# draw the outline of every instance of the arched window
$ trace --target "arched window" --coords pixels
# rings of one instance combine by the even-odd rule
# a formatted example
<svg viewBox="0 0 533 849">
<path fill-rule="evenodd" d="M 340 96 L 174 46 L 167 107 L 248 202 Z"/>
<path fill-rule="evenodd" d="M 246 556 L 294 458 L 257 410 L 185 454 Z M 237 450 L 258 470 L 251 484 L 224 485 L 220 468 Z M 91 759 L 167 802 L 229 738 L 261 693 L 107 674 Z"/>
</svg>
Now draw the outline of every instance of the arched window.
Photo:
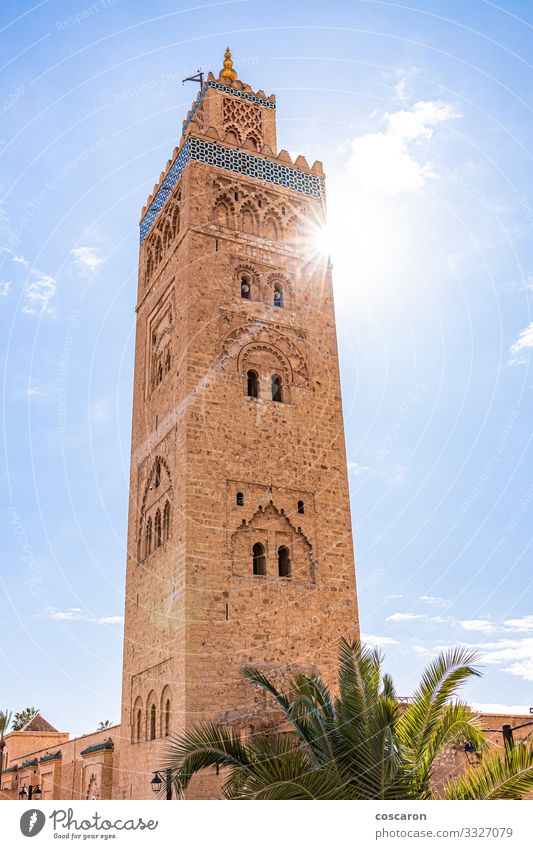
<svg viewBox="0 0 533 849">
<path fill-rule="evenodd" d="M 173 210 L 171 222 L 172 230 L 172 234 L 174 237 L 178 234 L 180 226 L 180 214 L 179 207 L 176 205 Z"/>
<path fill-rule="evenodd" d="M 249 276 L 245 274 L 242 274 L 240 280 L 241 280 L 240 285 L 240 290 L 241 298 L 247 299 L 251 299 L 251 280 Z"/>
<path fill-rule="evenodd" d="M 244 234 L 254 235 L 256 230 L 256 219 L 254 214 L 251 208 L 246 206 L 241 209 L 241 229 Z"/>
<path fill-rule="evenodd" d="M 155 704 L 152 704 L 150 710 L 150 718 L 149 739 L 153 741 L 156 737 L 156 708 Z"/>
<path fill-rule="evenodd" d="M 161 465 L 159 461 L 157 461 L 155 465 L 154 482 L 154 486 L 155 488 L 159 487 L 161 479 Z"/>
<path fill-rule="evenodd" d="M 146 282 L 149 280 L 152 274 L 153 270 L 153 256 L 151 251 L 149 251 L 147 259 L 146 268 Z"/>
<path fill-rule="evenodd" d="M 247 373 L 247 393 L 248 397 L 259 398 L 259 380 L 257 372 L 253 370 L 249 370 Z"/>
<path fill-rule="evenodd" d="M 297 510 L 299 514 L 304 514 L 304 504 L 303 500 L 299 500 L 298 503 Z"/>
<path fill-rule="evenodd" d="M 279 577 L 287 578 L 291 577 L 291 566 L 290 562 L 289 551 L 286 546 L 281 546 L 278 550 L 278 571 Z"/>
<path fill-rule="evenodd" d="M 164 714 L 164 736 L 168 736 L 170 732 L 170 701 L 168 698 L 165 703 Z"/>
<path fill-rule="evenodd" d="M 135 738 L 137 742 L 141 742 L 141 735 L 142 715 L 142 711 L 140 707 L 136 710 L 136 731 Z"/>
<path fill-rule="evenodd" d="M 163 234 L 163 244 L 166 249 L 169 246 L 172 240 L 172 234 L 171 225 L 169 221 L 167 221 L 164 227 Z"/>
<path fill-rule="evenodd" d="M 265 220 L 263 231 L 264 237 L 267 239 L 274 241 L 278 240 L 278 228 L 276 220 L 273 216 L 268 216 Z"/>
<path fill-rule="evenodd" d="M 244 494 L 241 492 L 237 492 L 236 498 L 236 502 L 237 506 L 244 506 Z"/>
<path fill-rule="evenodd" d="M 152 520 L 153 519 L 149 518 L 147 523 L 146 532 L 145 556 L 150 556 L 152 549 Z"/>
<path fill-rule="evenodd" d="M 163 541 L 165 542 L 170 539 L 170 505 L 169 501 L 166 501 L 163 513 Z"/>
<path fill-rule="evenodd" d="M 155 534 L 154 548 L 158 548 L 161 544 L 162 540 L 161 519 L 161 513 L 159 509 L 158 509 L 155 516 L 154 528 Z"/>
<path fill-rule="evenodd" d="M 253 556 L 253 575 L 266 575 L 266 566 L 265 547 L 260 543 L 255 543 L 252 550 Z"/>
<path fill-rule="evenodd" d="M 283 298 L 283 292 L 280 284 L 275 284 L 274 288 L 273 299 L 273 305 L 276 307 L 282 307 L 284 299 Z"/>
<path fill-rule="evenodd" d="M 160 236 L 158 236 L 155 247 L 155 256 L 156 264 L 160 263 L 163 257 L 163 250 L 162 241 Z"/>
<path fill-rule="evenodd" d="M 171 357 L 170 348 L 167 348 L 167 349 L 165 357 L 165 373 L 169 373 L 171 365 Z"/>
<path fill-rule="evenodd" d="M 159 359 L 157 367 L 157 384 L 161 383 L 163 378 L 163 366 L 161 360 L 162 359 Z"/>
<path fill-rule="evenodd" d="M 228 206 L 223 202 L 219 202 L 215 208 L 215 222 L 220 226 L 226 227 L 229 226 L 230 217 L 229 212 Z"/>
<path fill-rule="evenodd" d="M 277 375 L 272 375 L 272 400 L 276 402 L 283 402 L 282 387 L 282 382 L 281 377 Z"/>
</svg>

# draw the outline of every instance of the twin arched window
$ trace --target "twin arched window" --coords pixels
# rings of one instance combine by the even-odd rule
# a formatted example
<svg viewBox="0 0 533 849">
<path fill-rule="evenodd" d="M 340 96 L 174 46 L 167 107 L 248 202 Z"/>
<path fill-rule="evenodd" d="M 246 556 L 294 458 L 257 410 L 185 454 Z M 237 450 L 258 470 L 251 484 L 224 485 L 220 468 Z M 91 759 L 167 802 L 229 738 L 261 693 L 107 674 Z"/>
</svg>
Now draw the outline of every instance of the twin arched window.
<svg viewBox="0 0 533 849">
<path fill-rule="evenodd" d="M 247 370 L 247 397 L 259 398 L 259 376 L 255 370 Z M 275 402 L 283 403 L 283 383 L 282 378 L 278 375 L 273 375 L 271 379 L 271 399 Z"/>
<path fill-rule="evenodd" d="M 252 287 L 253 283 L 251 274 L 247 273 L 243 273 L 239 275 L 240 287 L 240 295 L 241 299 L 252 300 Z M 276 280 L 273 287 L 272 298 L 272 303 L 274 307 L 280 308 L 284 306 L 284 293 L 282 283 Z"/>
<path fill-rule="evenodd" d="M 253 545 L 252 552 L 252 565 L 253 575 L 258 576 L 266 576 L 267 572 L 266 563 L 266 555 L 265 546 L 258 542 Z M 278 576 L 282 578 L 291 578 L 291 568 L 290 553 L 287 546 L 280 546 L 277 553 L 278 565 Z"/>
<path fill-rule="evenodd" d="M 170 539 L 171 521 L 171 510 L 170 503 L 167 499 L 162 512 L 158 507 L 153 520 L 150 516 L 146 523 L 146 530 L 144 546 L 144 556 L 147 557 L 159 547 Z M 159 486 L 159 479 L 156 465 L 156 472 L 154 486 Z M 142 540 L 139 545 L 141 546 Z"/>
</svg>

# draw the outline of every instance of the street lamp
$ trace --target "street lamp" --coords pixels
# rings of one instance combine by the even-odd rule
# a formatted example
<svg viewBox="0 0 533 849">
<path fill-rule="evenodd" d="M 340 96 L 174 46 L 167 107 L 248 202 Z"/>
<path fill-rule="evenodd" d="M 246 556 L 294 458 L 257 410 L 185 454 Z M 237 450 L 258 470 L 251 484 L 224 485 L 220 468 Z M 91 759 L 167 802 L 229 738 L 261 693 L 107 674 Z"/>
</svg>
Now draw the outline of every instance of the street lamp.
<svg viewBox="0 0 533 849">
<path fill-rule="evenodd" d="M 163 781 L 160 771 L 153 771 L 153 777 L 150 783 L 154 794 L 159 794 L 162 788 Z M 171 769 L 169 768 L 165 770 L 166 794 L 166 800 L 172 800 L 172 778 Z"/>
<path fill-rule="evenodd" d="M 21 800 L 25 800 L 40 799 L 42 794 L 41 788 L 39 784 L 35 785 L 29 785 L 28 787 L 24 786 L 21 789 L 18 795 Z"/>
</svg>

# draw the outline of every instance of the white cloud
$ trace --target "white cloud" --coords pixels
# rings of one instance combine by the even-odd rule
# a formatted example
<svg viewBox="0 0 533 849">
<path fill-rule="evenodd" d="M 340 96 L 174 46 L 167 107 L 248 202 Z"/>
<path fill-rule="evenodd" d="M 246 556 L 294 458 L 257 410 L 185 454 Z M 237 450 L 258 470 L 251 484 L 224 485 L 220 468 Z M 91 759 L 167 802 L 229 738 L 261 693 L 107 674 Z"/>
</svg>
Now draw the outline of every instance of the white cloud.
<svg viewBox="0 0 533 849">
<path fill-rule="evenodd" d="M 71 255 L 73 263 L 82 274 L 92 274 L 103 264 L 103 258 L 98 255 L 95 249 L 89 246 L 81 246 L 71 250 Z"/>
<path fill-rule="evenodd" d="M 445 606 L 449 604 L 449 600 L 443 597 L 436 597 L 428 595 L 423 595 L 419 598 L 424 602 L 431 605 L 441 606 Z"/>
<path fill-rule="evenodd" d="M 394 90 L 396 98 L 401 101 L 405 101 L 408 99 L 407 88 L 412 79 L 415 78 L 419 71 L 415 66 L 411 66 L 406 69 L 397 69 L 396 74 L 397 82 L 394 87 Z"/>
<path fill-rule="evenodd" d="M 29 386 L 27 393 L 28 397 L 48 397 L 48 393 L 45 391 L 35 386 Z"/>
<path fill-rule="evenodd" d="M 505 620 L 503 624 L 506 629 L 518 631 L 533 631 L 533 615 L 526 615 L 520 618 Z"/>
<path fill-rule="evenodd" d="M 57 287 L 57 283 L 56 279 L 37 268 L 24 255 L 16 255 L 8 246 L 3 246 L 0 250 L 9 255 L 13 264 L 21 266 L 27 270 L 28 274 L 24 292 L 25 294 L 25 301 L 22 307 L 22 311 L 27 314 L 34 314 L 43 313 L 52 314 L 53 312 L 50 303 L 55 293 Z"/>
<path fill-rule="evenodd" d="M 533 347 L 533 322 L 531 322 L 528 327 L 527 327 L 521 331 L 516 342 L 511 347 L 511 353 L 516 356 L 510 360 L 510 364 L 521 364 L 526 361 L 526 357 L 524 356 L 524 352 Z"/>
<path fill-rule="evenodd" d="M 487 633 L 491 632 L 495 630 L 495 626 L 491 621 L 484 619 L 475 619 L 471 620 L 461 620 L 460 625 L 466 630 L 478 631 L 480 632 Z"/>
<path fill-rule="evenodd" d="M 361 642 L 377 647 L 383 647 L 392 645 L 397 644 L 397 640 L 387 636 L 381 635 L 365 634 L 361 634 Z"/>
<path fill-rule="evenodd" d="M 397 612 L 386 617 L 386 621 L 399 622 L 405 621 L 409 621 L 426 618 L 424 614 L 417 614 L 409 612 Z"/>
<path fill-rule="evenodd" d="M 348 461 L 348 471 L 358 477 L 366 474 L 370 477 L 374 477 L 382 480 L 392 485 L 400 483 L 404 481 L 408 469 L 405 465 L 399 464 L 393 464 L 389 467 L 382 467 L 374 468 L 360 464 L 354 461 Z"/>
<path fill-rule="evenodd" d="M 524 680 L 533 681 L 533 636 L 520 639 L 503 639 L 488 643 L 481 647 L 483 651 L 483 661 L 492 664 L 502 665 L 503 670 Z"/>
<path fill-rule="evenodd" d="M 11 289 L 12 283 L 12 281 L 2 281 L 4 282 L 0 282 L 0 297 L 7 297 Z"/>
<path fill-rule="evenodd" d="M 510 705 L 499 703 L 485 703 L 473 702 L 471 706 L 474 711 L 478 711 L 487 714 L 502 714 L 506 715 L 521 714 L 529 714 L 529 706 L 519 705 Z"/>
<path fill-rule="evenodd" d="M 91 417 L 93 422 L 98 423 L 102 423 L 108 420 L 109 416 L 108 406 L 104 400 L 102 400 L 93 402 L 91 409 Z"/>
<path fill-rule="evenodd" d="M 381 191 L 392 194 L 416 191 L 422 187 L 427 177 L 434 176 L 431 163 L 419 161 L 415 154 L 417 143 L 431 141 L 436 126 L 440 123 L 459 116 L 451 103 L 437 101 L 417 101 L 411 110 L 402 110 L 392 113 L 385 113 L 383 119 L 386 125 L 385 130 L 356 137 L 350 143 L 351 153 L 346 167 L 362 188 Z"/>
<path fill-rule="evenodd" d="M 28 314 L 45 313 L 51 314 L 50 302 L 54 295 L 57 287 L 57 281 L 52 277 L 43 273 L 37 269 L 31 269 L 30 274 L 32 278 L 27 284 L 25 289 L 26 301 L 22 308 L 23 312 Z"/>
<path fill-rule="evenodd" d="M 97 617 L 84 611 L 79 608 L 75 607 L 67 610 L 59 610 L 51 607 L 48 611 L 49 617 L 56 621 L 86 621 L 93 622 L 97 624 L 121 624 L 124 620 L 124 616 L 113 616 Z"/>
</svg>

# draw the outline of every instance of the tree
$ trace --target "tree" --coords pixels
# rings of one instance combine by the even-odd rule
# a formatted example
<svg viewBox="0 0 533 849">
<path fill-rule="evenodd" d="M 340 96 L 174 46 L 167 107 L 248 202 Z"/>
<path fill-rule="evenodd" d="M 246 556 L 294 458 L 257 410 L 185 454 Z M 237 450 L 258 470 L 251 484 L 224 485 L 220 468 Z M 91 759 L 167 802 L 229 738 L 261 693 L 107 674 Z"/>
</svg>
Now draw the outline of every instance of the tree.
<svg viewBox="0 0 533 849">
<path fill-rule="evenodd" d="M 32 707 L 28 707 L 16 713 L 15 712 L 12 728 L 13 731 L 18 731 L 39 713 L 39 709 Z"/>
<path fill-rule="evenodd" d="M 533 745 L 520 745 L 502 755 L 496 752 L 483 760 L 481 767 L 456 780 L 449 781 L 439 797 L 432 784 L 436 762 L 445 747 L 455 741 L 472 744 L 479 753 L 487 747 L 478 719 L 456 695 L 465 681 L 480 674 L 475 665 L 476 655 L 460 648 L 442 653 L 426 668 L 414 697 L 404 706 L 396 697 L 392 678 L 382 674 L 382 658 L 379 652 L 342 639 L 339 653 L 338 694 L 335 698 L 319 675 L 296 674 L 286 696 L 259 670 L 249 666 L 242 671 L 245 679 L 271 694 L 289 731 L 258 734 L 245 741 L 232 727 L 204 723 L 171 739 L 166 761 L 178 796 L 183 796 L 192 776 L 207 767 L 224 768 L 226 778 L 221 792 L 228 799 L 455 799 L 516 798 L 533 788 Z"/>
<path fill-rule="evenodd" d="M 98 724 L 97 729 L 98 731 L 107 729 L 113 725 L 112 721 L 107 719 L 102 721 Z"/>
<path fill-rule="evenodd" d="M 0 772 L 3 767 L 3 759 L 4 749 L 5 745 L 4 736 L 8 729 L 9 725 L 11 721 L 11 713 L 7 709 L 4 711 L 0 711 Z"/>
</svg>

